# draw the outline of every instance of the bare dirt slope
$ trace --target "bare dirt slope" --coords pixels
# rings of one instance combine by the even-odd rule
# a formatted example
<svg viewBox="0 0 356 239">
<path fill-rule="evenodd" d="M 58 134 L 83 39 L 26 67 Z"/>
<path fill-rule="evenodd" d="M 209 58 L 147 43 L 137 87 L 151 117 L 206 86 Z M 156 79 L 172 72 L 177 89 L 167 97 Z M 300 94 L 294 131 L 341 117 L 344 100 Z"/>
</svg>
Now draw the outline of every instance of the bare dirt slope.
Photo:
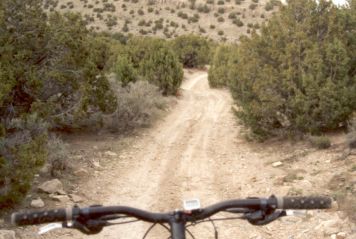
<svg viewBox="0 0 356 239">
<path fill-rule="evenodd" d="M 184 34 L 195 33 L 219 41 L 238 42 L 240 35 L 248 35 L 254 29 L 258 30 L 262 22 L 266 21 L 278 8 L 276 5 L 273 10 L 267 11 L 264 9 L 271 0 L 261 0 L 257 1 L 247 0 L 196 0 L 118 0 L 44 0 L 44 8 L 50 11 L 55 9 L 64 12 L 70 11 L 82 14 L 89 27 L 97 31 L 107 31 L 113 33 L 118 32 L 144 36 L 155 36 L 165 38 L 173 38 Z M 237 18 L 244 24 L 236 24 Z M 198 10 L 205 6 L 205 10 Z"/>
<path fill-rule="evenodd" d="M 83 147 L 82 154 L 93 160 L 98 160 L 101 166 L 81 184 L 75 190 L 88 200 L 82 204 L 97 203 L 108 205 L 118 204 L 132 206 L 155 211 L 169 211 L 182 206 L 182 199 L 199 197 L 203 207 L 222 200 L 252 196 L 286 195 L 288 193 L 328 193 L 324 186 L 335 173 L 346 169 L 331 162 L 338 152 L 326 151 L 304 150 L 306 146 L 302 144 L 278 143 L 259 144 L 247 142 L 241 134 L 242 127 L 237 124 L 231 109 L 232 101 L 228 91 L 209 89 L 206 72 L 189 72 L 182 88 L 182 96 L 170 114 L 150 129 L 144 130 L 141 136 L 129 141 L 123 151 L 118 140 L 111 137 L 106 138 L 101 136 L 101 141 L 85 138 L 77 139 L 71 143 L 73 147 Z M 355 229 L 346 216 L 336 210 L 327 212 L 313 212 L 302 218 L 292 217 L 280 220 L 264 227 L 254 227 L 243 221 L 217 222 L 220 238 L 330 238 L 331 233 L 347 232 L 347 238 L 356 238 L 352 234 Z M 149 225 L 145 222 L 108 228 L 98 235 L 89 238 L 141 238 Z M 197 238 L 214 238 L 213 230 L 210 224 L 205 224 L 191 228 Z M 81 234 L 70 231 L 57 231 L 40 238 L 86 238 Z M 168 238 L 167 233 L 157 227 L 148 238 Z M 21 238 L 33 238 L 35 227 L 18 232 Z M 291 171 L 299 173 L 294 180 L 282 180 Z M 283 160 L 302 154 L 304 162 Z M 283 163 L 281 168 L 272 168 L 271 163 L 282 159 Z M 117 152 L 117 156 L 108 156 L 106 150 Z M 325 228 L 335 228 L 331 232 Z M 330 223 L 325 226 L 325 220 Z"/>
</svg>

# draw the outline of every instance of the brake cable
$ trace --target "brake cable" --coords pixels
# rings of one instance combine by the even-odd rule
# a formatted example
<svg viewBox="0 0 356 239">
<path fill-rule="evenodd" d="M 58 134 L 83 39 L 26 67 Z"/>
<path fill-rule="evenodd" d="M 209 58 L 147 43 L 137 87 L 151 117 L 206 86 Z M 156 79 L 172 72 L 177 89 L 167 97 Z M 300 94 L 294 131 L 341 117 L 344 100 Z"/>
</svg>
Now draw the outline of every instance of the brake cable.
<svg viewBox="0 0 356 239">
<path fill-rule="evenodd" d="M 142 239 L 145 239 L 153 228 L 158 224 L 159 225 L 166 229 L 170 234 L 170 229 L 165 225 L 162 223 L 153 223 L 147 230 L 144 235 Z"/>
<path fill-rule="evenodd" d="M 215 239 L 218 239 L 218 233 L 217 228 L 213 220 L 209 217 L 209 221 L 212 223 L 214 230 Z"/>
</svg>

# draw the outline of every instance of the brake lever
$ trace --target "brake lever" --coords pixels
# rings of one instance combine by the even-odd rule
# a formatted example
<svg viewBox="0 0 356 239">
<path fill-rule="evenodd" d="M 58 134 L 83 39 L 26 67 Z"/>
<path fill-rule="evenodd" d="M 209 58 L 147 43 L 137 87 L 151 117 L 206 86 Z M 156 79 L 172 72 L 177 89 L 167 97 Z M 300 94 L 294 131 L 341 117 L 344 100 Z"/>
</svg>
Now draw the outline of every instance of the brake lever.
<svg viewBox="0 0 356 239">
<path fill-rule="evenodd" d="M 49 232 L 50 231 L 57 229 L 64 228 L 63 223 L 51 223 L 49 224 L 48 224 L 44 226 L 40 227 L 38 234 L 41 235 Z"/>
<path fill-rule="evenodd" d="M 287 215 L 286 211 L 274 211 L 270 213 L 267 214 L 263 211 L 260 210 L 249 213 L 247 213 L 244 215 L 244 219 L 249 220 L 247 221 L 253 225 L 264 225 L 268 224 L 273 221 L 279 218 Z"/>
<path fill-rule="evenodd" d="M 66 222 L 63 223 L 63 228 L 71 228 L 76 229 L 87 235 L 91 235 L 100 233 L 104 227 L 108 225 L 108 222 L 104 220 L 96 219 L 94 220 L 90 219 L 82 222 L 77 220 L 75 220 L 73 221 L 68 223 Z"/>
</svg>

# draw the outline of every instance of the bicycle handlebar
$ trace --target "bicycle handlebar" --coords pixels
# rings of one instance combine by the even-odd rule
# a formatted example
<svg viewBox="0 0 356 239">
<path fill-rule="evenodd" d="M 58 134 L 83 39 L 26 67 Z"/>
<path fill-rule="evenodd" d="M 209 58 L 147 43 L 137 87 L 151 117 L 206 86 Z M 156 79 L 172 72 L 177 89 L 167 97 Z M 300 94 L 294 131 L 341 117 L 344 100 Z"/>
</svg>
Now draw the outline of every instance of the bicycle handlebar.
<svg viewBox="0 0 356 239">
<path fill-rule="evenodd" d="M 279 208 L 284 209 L 327 209 L 331 207 L 331 199 L 327 197 L 317 196 L 313 196 L 311 197 L 284 197 L 280 204 L 279 203 Z"/>
<path fill-rule="evenodd" d="M 331 198 L 319 196 L 313 197 L 278 197 L 272 196 L 268 198 L 251 198 L 225 201 L 200 209 L 192 211 L 179 211 L 164 213 L 154 213 L 130 207 L 120 206 L 110 206 L 106 207 L 100 206 L 95 206 L 84 208 L 75 207 L 66 209 L 62 208 L 53 210 L 48 210 L 13 213 L 10 219 L 11 224 L 19 226 L 24 225 L 30 225 L 55 222 L 60 222 L 78 220 L 79 218 L 90 219 L 98 219 L 104 216 L 122 214 L 134 217 L 144 221 L 155 223 L 170 223 L 173 217 L 180 213 L 186 222 L 190 222 L 205 219 L 221 211 L 225 211 L 229 209 L 243 208 L 253 210 L 297 209 L 326 209 L 331 207 Z"/>
</svg>

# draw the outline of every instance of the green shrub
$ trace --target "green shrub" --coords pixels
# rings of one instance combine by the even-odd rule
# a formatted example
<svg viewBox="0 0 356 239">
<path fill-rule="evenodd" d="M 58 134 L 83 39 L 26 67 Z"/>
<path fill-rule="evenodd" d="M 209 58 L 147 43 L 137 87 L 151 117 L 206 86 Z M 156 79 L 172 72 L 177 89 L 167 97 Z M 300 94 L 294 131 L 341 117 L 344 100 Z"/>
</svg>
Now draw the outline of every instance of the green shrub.
<svg viewBox="0 0 356 239">
<path fill-rule="evenodd" d="M 346 137 L 346 141 L 349 147 L 352 148 L 356 148 L 356 118 L 355 118 L 351 120 L 351 121 L 348 125 L 348 132 Z"/>
<path fill-rule="evenodd" d="M 126 22 L 125 21 L 124 25 L 121 30 L 124 32 L 128 32 L 129 30 L 128 23 Z"/>
<path fill-rule="evenodd" d="M 163 18 L 160 19 L 155 21 L 155 25 L 153 29 L 154 29 L 154 31 L 160 30 L 163 29 Z"/>
<path fill-rule="evenodd" d="M 221 16 L 219 17 L 218 17 L 217 21 L 220 22 L 224 22 L 226 20 Z"/>
<path fill-rule="evenodd" d="M 228 84 L 229 75 L 228 67 L 229 69 L 230 59 L 230 55 L 233 50 L 234 50 L 232 46 L 225 45 L 221 45 L 216 48 L 212 62 L 208 72 L 208 77 L 209 85 L 212 87 L 220 87 L 227 86 Z"/>
<path fill-rule="evenodd" d="M 209 62 L 209 54 L 210 48 L 209 43 L 207 39 L 203 37 L 194 35 L 183 35 L 174 39 L 172 43 L 174 51 L 178 56 L 182 64 L 186 67 L 192 68 L 193 67 L 199 67 L 204 65 Z"/>
<path fill-rule="evenodd" d="M 134 83 L 130 83 L 127 87 L 123 87 L 119 85 L 115 86 L 117 98 L 119 103 L 115 112 L 106 120 L 106 124 L 111 131 L 116 132 L 122 132 L 134 129 L 133 128 L 149 126 L 155 119 L 166 105 L 166 100 L 162 96 L 160 91 L 157 86 L 152 85 L 146 81 L 138 81 Z"/>
<path fill-rule="evenodd" d="M 310 142 L 313 147 L 317 147 L 319 149 L 326 149 L 330 147 L 331 146 L 331 142 L 330 141 L 327 137 L 323 136 L 310 136 L 309 138 Z"/>
<path fill-rule="evenodd" d="M 1 208 L 8 207 L 21 200 L 31 185 L 34 174 L 47 158 L 47 127 L 59 130 L 80 128 L 83 121 L 96 112 L 108 113 L 113 111 L 116 106 L 116 99 L 110 89 L 110 85 L 104 74 L 108 58 L 108 46 L 106 42 L 92 35 L 86 28 L 84 20 L 77 14 L 68 13 L 64 15 L 56 13 L 46 15 L 41 8 L 42 1 L 38 0 L 25 1 L 21 0 L 3 0 L 0 4 L 0 44 L 2 48 L 0 56 L 0 171 L 0 202 Z"/>
<path fill-rule="evenodd" d="M 221 7 L 217 9 L 219 10 L 217 12 L 220 14 L 224 14 L 225 12 L 225 8 Z"/>
<path fill-rule="evenodd" d="M 236 13 L 232 12 L 230 14 L 229 12 L 228 18 L 231 19 L 236 19 L 237 16 Z"/>
<path fill-rule="evenodd" d="M 124 85 L 137 79 L 144 79 L 159 87 L 163 94 L 167 95 L 171 94 L 175 94 L 181 83 L 183 76 L 182 66 L 179 62 L 177 57 L 167 43 L 162 40 L 151 38 L 132 38 L 127 42 L 126 51 L 127 57 L 124 58 L 120 55 L 117 63 L 118 71 L 123 73 L 117 74 L 117 79 L 125 84 Z"/>
<path fill-rule="evenodd" d="M 145 26 L 146 25 L 146 21 L 143 19 L 138 22 L 138 26 Z"/>
<path fill-rule="evenodd" d="M 137 12 L 138 14 L 142 16 L 143 14 L 144 16 L 144 11 L 141 9 L 140 8 Z"/>
<path fill-rule="evenodd" d="M 50 175 L 54 177 L 60 177 L 64 171 L 70 168 L 69 157 L 70 152 L 69 151 L 68 145 L 65 143 L 59 138 L 53 135 L 49 137 L 47 144 L 47 149 L 48 153 L 47 158 L 47 166 L 49 170 Z"/>
<path fill-rule="evenodd" d="M 190 4 L 189 7 L 192 11 L 193 10 L 195 9 L 196 0 L 188 0 Z"/>
<path fill-rule="evenodd" d="M 265 136 L 272 136 L 281 132 L 299 132 L 317 134 L 326 130 L 334 129 L 346 124 L 356 107 L 356 89 L 355 76 L 353 72 L 354 64 L 355 47 L 352 43 L 355 38 L 355 33 L 349 34 L 351 29 L 355 28 L 354 16 L 350 8 L 339 9 L 329 2 L 322 1 L 318 4 L 311 0 L 292 1 L 286 6 L 281 8 L 281 12 L 273 17 L 267 25 L 262 27 L 260 35 L 252 34 L 251 38 L 242 38 L 239 50 L 239 62 L 233 67 L 236 71 L 231 80 L 232 84 L 231 91 L 236 102 L 241 106 L 241 110 L 238 114 L 241 120 L 252 129 L 254 133 Z M 329 33 L 320 34 L 322 28 Z M 295 20 L 296 12 L 300 18 Z"/>
<path fill-rule="evenodd" d="M 249 9 L 254 10 L 256 9 L 258 5 L 254 3 L 252 3 L 249 5 Z"/>
<path fill-rule="evenodd" d="M 210 12 L 210 8 L 205 4 L 204 5 L 200 4 L 199 6 L 198 4 L 197 10 L 198 12 L 205 13 L 209 13 Z"/>
<path fill-rule="evenodd" d="M 202 33 L 206 33 L 206 30 L 203 28 L 199 26 L 199 32 Z"/>
<path fill-rule="evenodd" d="M 177 13 L 177 16 L 183 19 L 188 19 L 188 14 L 184 13 L 180 11 Z"/>
<path fill-rule="evenodd" d="M 158 86 L 164 95 L 174 95 L 177 91 L 181 84 L 183 77 L 183 73 L 182 66 L 179 62 L 177 57 L 167 44 L 161 42 L 157 42 L 150 50 L 150 54 L 142 61 L 141 68 L 142 75 L 151 83 Z"/>
<path fill-rule="evenodd" d="M 47 138 L 47 133 L 46 124 L 35 115 L 29 115 L 24 119 L 15 119 L 8 123 L 1 123 L 0 126 L 4 131 L 0 137 L 0 192 L 0 209 L 11 207 L 15 204 L 20 202 L 30 188 L 35 174 L 45 161 L 47 156 L 46 142 Z"/>
<path fill-rule="evenodd" d="M 233 23 L 239 27 L 241 27 L 245 24 L 239 19 L 235 19 L 234 18 Z"/>
<path fill-rule="evenodd" d="M 114 67 L 114 71 L 116 76 L 117 81 L 121 82 L 121 85 L 124 86 L 128 85 L 130 82 L 134 82 L 138 79 L 138 75 L 136 70 L 133 65 L 128 55 L 124 54 L 120 54 Z"/>
<path fill-rule="evenodd" d="M 269 11 L 273 10 L 273 6 L 274 7 L 271 3 L 268 2 L 265 6 L 265 10 L 268 11 Z"/>
<path fill-rule="evenodd" d="M 195 23 L 199 21 L 200 16 L 198 14 L 194 14 L 193 16 L 188 18 L 188 23 Z"/>
</svg>

